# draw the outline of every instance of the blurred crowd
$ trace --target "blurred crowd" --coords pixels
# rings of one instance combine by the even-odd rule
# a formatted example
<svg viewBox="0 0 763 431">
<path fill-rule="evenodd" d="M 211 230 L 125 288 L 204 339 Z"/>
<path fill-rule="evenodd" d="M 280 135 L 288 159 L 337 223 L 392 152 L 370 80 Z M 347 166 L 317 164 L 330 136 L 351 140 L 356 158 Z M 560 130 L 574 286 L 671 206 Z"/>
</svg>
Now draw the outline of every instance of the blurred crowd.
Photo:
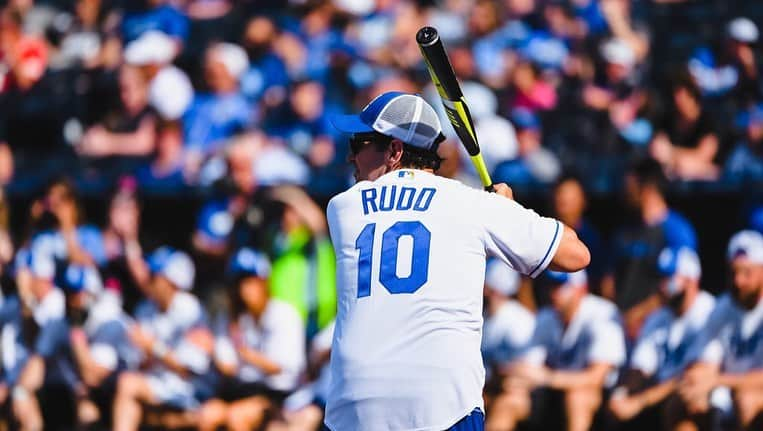
<svg viewBox="0 0 763 431">
<path fill-rule="evenodd" d="M 0 425 L 27 429 L 256 429 L 304 431 L 320 429 L 336 302 L 333 248 L 328 237 L 323 203 L 352 183 L 346 139 L 329 124 L 329 114 L 355 111 L 374 96 L 390 89 L 420 94 L 442 109 L 414 38 L 423 24 L 437 27 L 463 88 L 493 180 L 509 182 L 521 199 L 546 202 L 550 213 L 574 228 L 592 251 L 592 264 L 583 274 L 546 274 L 533 282 L 491 262 L 487 270 L 484 343 L 488 429 L 694 429 L 761 429 L 757 417 L 763 410 L 763 302 L 763 84 L 761 80 L 763 3 L 739 0 L 7 0 L 0 7 L 0 249 Z M 724 214 L 723 224 L 700 236 L 694 219 L 670 206 L 673 193 L 730 192 L 744 195 L 744 212 Z M 442 174 L 479 187 L 479 180 L 441 110 L 444 133 Z M 602 197 L 624 204 L 604 210 L 605 220 L 589 220 L 588 204 Z M 724 251 L 717 254 L 700 244 L 739 227 L 747 230 L 722 239 Z M 714 268 L 709 279 L 727 281 L 700 289 L 703 266 Z M 159 198 L 171 205 L 150 211 Z"/>
</svg>

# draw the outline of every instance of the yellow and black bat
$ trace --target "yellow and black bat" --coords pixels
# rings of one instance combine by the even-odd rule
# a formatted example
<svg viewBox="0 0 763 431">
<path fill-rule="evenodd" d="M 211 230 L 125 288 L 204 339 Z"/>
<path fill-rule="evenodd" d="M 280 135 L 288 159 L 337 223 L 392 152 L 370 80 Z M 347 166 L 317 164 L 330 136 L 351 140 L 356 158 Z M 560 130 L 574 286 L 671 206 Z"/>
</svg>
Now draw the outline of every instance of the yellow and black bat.
<svg viewBox="0 0 763 431">
<path fill-rule="evenodd" d="M 494 191 L 493 184 L 481 153 L 471 116 L 460 87 L 442 42 L 435 28 L 427 26 L 420 29 L 416 35 L 416 39 L 426 63 L 430 76 L 436 87 L 441 99 L 449 120 L 469 155 L 486 190 Z"/>
</svg>

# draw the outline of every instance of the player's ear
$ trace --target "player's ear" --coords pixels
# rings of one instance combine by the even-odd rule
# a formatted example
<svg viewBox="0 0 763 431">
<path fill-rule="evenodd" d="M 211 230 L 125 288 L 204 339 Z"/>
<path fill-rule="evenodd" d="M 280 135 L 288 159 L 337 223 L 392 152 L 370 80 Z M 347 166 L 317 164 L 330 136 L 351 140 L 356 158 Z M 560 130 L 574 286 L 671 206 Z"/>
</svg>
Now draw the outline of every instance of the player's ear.
<svg viewBox="0 0 763 431">
<path fill-rule="evenodd" d="M 388 152 L 387 156 L 388 158 L 388 162 L 394 165 L 399 163 L 402 157 L 403 151 L 403 142 L 397 139 L 393 139 L 390 144 L 388 148 Z"/>
</svg>

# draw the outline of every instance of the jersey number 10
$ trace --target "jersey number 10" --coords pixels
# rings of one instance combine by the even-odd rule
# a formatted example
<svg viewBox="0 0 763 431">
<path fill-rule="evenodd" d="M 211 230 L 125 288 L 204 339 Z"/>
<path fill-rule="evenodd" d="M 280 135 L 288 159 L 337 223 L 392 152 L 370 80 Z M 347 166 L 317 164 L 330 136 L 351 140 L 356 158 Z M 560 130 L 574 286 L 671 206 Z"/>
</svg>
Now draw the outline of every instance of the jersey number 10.
<svg viewBox="0 0 763 431">
<path fill-rule="evenodd" d="M 399 221 L 386 230 L 382 236 L 381 256 L 379 268 L 379 281 L 391 294 L 412 293 L 416 292 L 428 280 L 428 271 L 431 235 L 430 231 L 420 221 Z M 373 257 L 373 246 L 375 235 L 376 223 L 371 223 L 366 225 L 357 238 L 355 246 L 359 251 L 358 270 L 358 298 L 370 296 L 371 292 L 372 265 Z M 397 276 L 398 244 L 402 236 L 411 236 L 413 240 L 411 271 L 407 277 L 401 278 Z"/>
</svg>

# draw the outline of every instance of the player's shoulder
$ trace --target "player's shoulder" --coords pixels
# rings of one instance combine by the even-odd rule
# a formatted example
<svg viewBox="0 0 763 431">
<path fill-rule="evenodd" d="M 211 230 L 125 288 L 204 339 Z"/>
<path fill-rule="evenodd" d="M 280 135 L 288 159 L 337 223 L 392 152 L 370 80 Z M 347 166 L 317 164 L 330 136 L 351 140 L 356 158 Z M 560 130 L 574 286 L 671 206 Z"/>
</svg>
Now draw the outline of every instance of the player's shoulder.
<svg viewBox="0 0 763 431">
<path fill-rule="evenodd" d="M 587 318 L 598 320 L 598 319 L 613 320 L 619 319 L 619 312 L 616 305 L 612 302 L 599 296 L 588 294 L 583 300 L 581 311 Z"/>
<path fill-rule="evenodd" d="M 329 201 L 327 205 L 327 212 L 338 210 L 345 207 L 356 198 L 363 189 L 374 186 L 374 182 L 365 180 L 367 181 L 359 181 L 348 189 L 333 196 Z"/>
</svg>

